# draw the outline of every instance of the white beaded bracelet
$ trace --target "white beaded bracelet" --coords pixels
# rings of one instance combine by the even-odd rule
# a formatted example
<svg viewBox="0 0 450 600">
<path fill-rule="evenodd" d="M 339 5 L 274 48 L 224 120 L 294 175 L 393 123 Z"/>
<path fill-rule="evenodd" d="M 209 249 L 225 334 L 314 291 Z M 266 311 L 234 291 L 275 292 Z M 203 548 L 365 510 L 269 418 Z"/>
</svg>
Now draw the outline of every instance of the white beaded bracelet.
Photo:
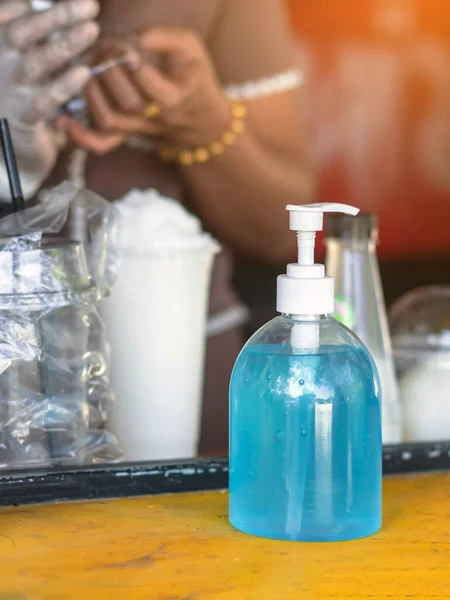
<svg viewBox="0 0 450 600">
<path fill-rule="evenodd" d="M 225 87 L 225 93 L 230 97 L 241 99 L 253 99 L 261 97 L 267 97 L 273 95 L 282 93 L 296 89 L 304 83 L 304 74 L 299 70 L 292 69 L 276 75 L 238 85 L 230 85 Z"/>
</svg>

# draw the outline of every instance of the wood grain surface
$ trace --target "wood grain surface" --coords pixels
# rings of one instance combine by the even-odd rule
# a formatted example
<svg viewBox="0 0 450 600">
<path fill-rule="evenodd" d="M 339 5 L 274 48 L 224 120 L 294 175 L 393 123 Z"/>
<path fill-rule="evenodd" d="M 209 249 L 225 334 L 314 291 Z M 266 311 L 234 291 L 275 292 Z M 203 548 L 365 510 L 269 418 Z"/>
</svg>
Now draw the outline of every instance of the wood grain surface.
<svg viewBox="0 0 450 600">
<path fill-rule="evenodd" d="M 450 473 L 385 478 L 384 486 L 384 527 L 376 537 L 360 541 L 335 544 L 302 544 L 275 542 L 246 536 L 232 529 L 227 520 L 227 494 L 218 492 L 0 509 L 0 600 L 62 600 L 75 598 L 101 600 L 294 600 L 306 598 L 363 599 L 450 599 Z"/>
</svg>

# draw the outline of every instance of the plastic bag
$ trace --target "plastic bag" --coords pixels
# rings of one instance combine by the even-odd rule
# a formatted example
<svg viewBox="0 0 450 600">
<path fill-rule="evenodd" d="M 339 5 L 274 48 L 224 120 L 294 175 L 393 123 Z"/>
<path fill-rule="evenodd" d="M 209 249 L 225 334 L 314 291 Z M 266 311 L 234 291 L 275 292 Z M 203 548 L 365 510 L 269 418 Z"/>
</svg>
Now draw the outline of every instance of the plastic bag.
<svg viewBox="0 0 450 600">
<path fill-rule="evenodd" d="M 115 438 L 105 431 L 106 415 L 113 398 L 109 378 L 109 352 L 103 323 L 98 312 L 98 303 L 109 291 L 114 282 L 118 259 L 115 252 L 116 216 L 114 207 L 98 196 L 65 182 L 45 195 L 38 205 L 0 219 L 0 466 L 11 468 L 81 465 L 118 460 L 122 453 Z M 74 212 L 83 215 L 84 230 L 83 239 L 74 239 L 72 221 Z"/>
</svg>

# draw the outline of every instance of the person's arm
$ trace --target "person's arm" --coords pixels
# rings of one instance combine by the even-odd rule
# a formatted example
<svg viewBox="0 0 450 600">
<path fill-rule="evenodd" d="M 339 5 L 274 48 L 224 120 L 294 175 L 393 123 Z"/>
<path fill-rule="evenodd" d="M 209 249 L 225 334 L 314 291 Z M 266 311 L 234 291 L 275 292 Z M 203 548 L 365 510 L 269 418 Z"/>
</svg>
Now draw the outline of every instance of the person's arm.
<svg viewBox="0 0 450 600">
<path fill-rule="evenodd" d="M 308 154 L 300 116 L 299 90 L 282 91 L 282 74 L 286 74 L 294 68 L 293 46 L 282 5 L 279 0 L 225 0 L 223 13 L 209 45 L 218 77 L 223 85 L 232 86 L 245 95 L 249 82 L 253 83 L 253 95 L 258 97 L 258 86 L 263 89 L 263 79 L 274 83 L 274 90 L 266 96 L 246 100 L 249 110 L 247 127 L 239 137 L 237 143 L 216 160 L 208 164 L 184 168 L 184 173 L 192 193 L 197 211 L 206 223 L 237 252 L 251 253 L 272 262 L 284 262 L 295 254 L 295 240 L 287 232 L 286 203 L 301 204 L 311 201 L 314 191 L 314 176 Z M 277 91 L 276 79 L 279 78 L 280 92 Z"/>
<path fill-rule="evenodd" d="M 313 175 L 307 154 L 303 146 L 294 91 L 248 101 L 249 113 L 246 129 L 238 136 L 237 142 L 216 159 L 204 164 L 196 164 L 182 168 L 191 193 L 196 211 L 203 221 L 220 239 L 237 253 L 250 254 L 275 263 L 285 262 L 292 257 L 296 241 L 288 232 L 288 221 L 285 209 L 287 204 L 302 204 L 312 200 L 313 192 Z"/>
<path fill-rule="evenodd" d="M 141 33 L 140 42 L 143 50 L 164 56 L 167 69 L 163 74 L 147 63 L 134 73 L 119 69 L 106 73 L 100 81 L 91 81 L 86 92 L 90 105 L 90 113 L 97 130 L 87 130 L 66 118 L 60 126 L 78 143 L 94 152 L 105 153 L 119 144 L 130 134 L 144 133 L 159 136 L 163 144 L 169 144 L 179 149 L 192 149 L 207 146 L 219 139 L 230 126 L 230 109 L 224 86 L 277 75 L 291 67 L 292 62 L 282 10 L 280 0 L 224 0 L 224 12 L 216 30 L 209 51 L 199 39 L 189 31 L 154 27 Z M 247 99 L 248 115 L 245 129 L 225 152 L 203 164 L 180 166 L 191 193 L 194 212 L 200 216 L 207 228 L 234 251 L 277 263 L 291 257 L 296 243 L 287 232 L 286 203 L 307 203 L 313 194 L 313 176 L 307 157 L 299 115 L 300 107 L 295 90 L 274 89 L 267 97 Z M 153 121 L 138 116 L 152 100 L 162 109 Z"/>
</svg>

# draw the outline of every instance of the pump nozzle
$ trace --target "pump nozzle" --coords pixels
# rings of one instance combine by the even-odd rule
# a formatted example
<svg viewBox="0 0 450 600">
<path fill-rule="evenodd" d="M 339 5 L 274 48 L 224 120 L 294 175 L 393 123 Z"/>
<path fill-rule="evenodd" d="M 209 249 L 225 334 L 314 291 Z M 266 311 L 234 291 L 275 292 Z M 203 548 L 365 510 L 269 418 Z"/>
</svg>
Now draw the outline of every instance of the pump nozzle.
<svg viewBox="0 0 450 600">
<path fill-rule="evenodd" d="M 298 265 L 303 266 L 314 266 L 314 252 L 316 232 L 323 230 L 323 217 L 324 213 L 341 213 L 354 216 L 359 213 L 359 209 L 348 205 L 335 203 L 320 203 L 322 204 L 300 205 L 288 205 L 287 208 L 290 214 L 290 230 L 297 231 L 298 243 Z M 315 269 L 315 274 L 311 272 L 304 272 L 302 276 L 307 278 L 312 277 L 316 278 L 324 276 L 324 270 L 323 265 L 316 265 L 321 267 L 321 269 Z M 288 275 L 301 277 L 300 271 L 296 268 L 296 276 L 293 271 L 293 267 L 289 266 L 291 273 L 288 270 Z"/>
<path fill-rule="evenodd" d="M 323 228 L 323 213 L 340 213 L 355 216 L 360 212 L 357 208 L 348 205 L 336 203 L 318 203 L 320 204 L 302 205 L 287 205 L 286 210 L 290 212 L 290 229 L 296 231 L 321 231 Z"/>
<path fill-rule="evenodd" d="M 359 209 L 348 205 L 332 203 L 324 203 L 299 206 L 291 205 L 286 207 L 290 214 L 290 229 L 297 232 L 298 242 L 298 262 L 287 266 L 287 274 L 278 278 L 278 289 L 277 310 L 282 313 L 307 317 L 325 314 L 332 314 L 334 310 L 334 282 L 332 278 L 326 277 L 324 265 L 314 263 L 314 255 L 316 232 L 323 230 L 323 213 L 337 212 L 355 216 L 359 213 Z"/>
</svg>

